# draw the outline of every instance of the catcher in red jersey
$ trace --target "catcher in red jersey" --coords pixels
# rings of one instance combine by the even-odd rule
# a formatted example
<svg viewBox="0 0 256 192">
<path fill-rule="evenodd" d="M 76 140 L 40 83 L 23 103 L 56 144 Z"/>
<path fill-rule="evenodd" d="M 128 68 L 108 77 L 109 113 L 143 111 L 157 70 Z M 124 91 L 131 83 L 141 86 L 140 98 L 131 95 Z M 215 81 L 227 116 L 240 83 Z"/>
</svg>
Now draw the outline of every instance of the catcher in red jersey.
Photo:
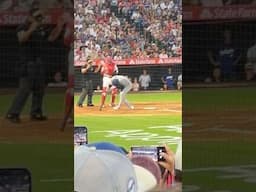
<svg viewBox="0 0 256 192">
<path fill-rule="evenodd" d="M 118 68 L 114 61 L 113 60 L 110 56 L 107 56 L 104 60 L 103 64 L 101 67 L 101 73 L 103 77 L 103 82 L 101 99 L 100 111 L 104 107 L 107 93 L 109 90 L 110 88 L 111 92 L 111 102 L 110 106 L 114 107 L 115 105 L 115 99 L 118 91 L 116 87 L 114 86 L 111 87 L 112 83 L 111 84 L 111 79 L 114 74 L 118 74 Z"/>
<path fill-rule="evenodd" d="M 73 12 L 67 9 L 68 10 L 63 10 L 63 12 L 59 19 L 57 24 L 50 37 L 49 36 L 49 41 L 53 41 L 57 39 L 61 34 L 64 29 L 63 41 L 64 45 L 69 48 L 68 61 L 68 84 L 67 89 L 65 95 L 65 108 L 64 117 L 61 124 L 61 129 L 63 132 L 66 125 L 66 124 L 69 119 L 73 121 L 72 117 L 72 113 L 74 104 L 74 97 L 73 99 L 74 93 L 74 64 L 74 49 L 73 45 L 74 37 L 74 31 L 73 27 L 74 25 L 73 16 Z"/>
</svg>

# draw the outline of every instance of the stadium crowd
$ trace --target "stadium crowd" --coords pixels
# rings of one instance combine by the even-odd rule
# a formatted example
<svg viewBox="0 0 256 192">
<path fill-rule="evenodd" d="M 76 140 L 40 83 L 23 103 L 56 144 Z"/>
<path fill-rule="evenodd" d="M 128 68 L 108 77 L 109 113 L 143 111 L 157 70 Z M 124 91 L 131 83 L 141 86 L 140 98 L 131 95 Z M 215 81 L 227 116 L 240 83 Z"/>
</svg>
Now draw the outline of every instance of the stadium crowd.
<svg viewBox="0 0 256 192">
<path fill-rule="evenodd" d="M 106 51 L 112 55 L 114 59 L 137 58 L 154 58 L 158 57 L 165 58 L 177 56 L 180 56 L 182 51 L 182 12 L 181 14 L 182 4 L 180 0 L 124 0 L 113 0 L 109 1 L 103 0 L 76 0 L 75 5 L 75 49 L 77 50 L 84 46 L 83 59 L 90 55 L 93 59 L 102 53 Z"/>
</svg>

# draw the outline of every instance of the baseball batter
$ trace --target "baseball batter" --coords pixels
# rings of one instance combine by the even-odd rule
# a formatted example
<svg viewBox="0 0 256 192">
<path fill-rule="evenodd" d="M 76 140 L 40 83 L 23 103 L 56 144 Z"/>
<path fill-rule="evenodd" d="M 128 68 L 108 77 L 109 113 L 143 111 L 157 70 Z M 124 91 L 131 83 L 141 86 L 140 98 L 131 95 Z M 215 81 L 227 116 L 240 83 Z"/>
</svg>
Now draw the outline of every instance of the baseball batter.
<svg viewBox="0 0 256 192">
<path fill-rule="evenodd" d="M 119 91 L 120 89 L 120 93 L 119 95 L 120 97 L 118 105 L 113 108 L 113 109 L 118 110 L 121 106 L 121 104 L 125 103 L 130 109 L 134 109 L 134 106 L 130 104 L 126 98 L 127 93 L 132 89 L 132 84 L 130 80 L 125 76 L 120 75 L 116 75 L 111 78 L 112 87 L 113 86 L 115 86 Z"/>
<path fill-rule="evenodd" d="M 107 93 L 108 92 L 110 87 L 111 87 L 111 79 L 113 75 L 118 73 L 118 69 L 116 64 L 115 64 L 113 60 L 110 56 L 106 56 L 108 57 L 104 58 L 103 66 L 101 68 L 101 73 L 103 77 L 103 82 L 102 91 L 101 102 L 100 109 L 101 111 L 104 106 L 105 102 Z M 114 87 L 112 87 L 111 90 L 111 96 L 112 94 L 111 102 L 110 106 L 114 107 L 115 103 L 115 98 L 117 93 L 117 89 Z"/>
</svg>

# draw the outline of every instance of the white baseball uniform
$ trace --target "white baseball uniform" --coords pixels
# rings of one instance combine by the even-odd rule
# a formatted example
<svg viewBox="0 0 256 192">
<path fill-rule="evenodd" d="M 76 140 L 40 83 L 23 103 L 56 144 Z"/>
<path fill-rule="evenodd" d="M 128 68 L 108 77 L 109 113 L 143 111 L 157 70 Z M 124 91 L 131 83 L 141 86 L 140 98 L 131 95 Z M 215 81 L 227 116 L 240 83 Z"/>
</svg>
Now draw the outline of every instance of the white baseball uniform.
<svg viewBox="0 0 256 192">
<path fill-rule="evenodd" d="M 113 108 L 115 109 L 119 109 L 122 103 L 124 103 L 129 107 L 127 108 L 134 109 L 134 106 L 131 105 L 126 98 L 127 93 L 132 89 L 132 84 L 130 80 L 125 76 L 120 75 L 116 75 L 111 78 L 111 80 L 112 84 L 116 86 L 114 82 L 117 80 L 118 80 L 119 84 L 120 85 L 116 87 L 119 89 L 120 89 L 120 91 L 119 96 L 120 96 L 118 105 L 115 107 Z"/>
</svg>

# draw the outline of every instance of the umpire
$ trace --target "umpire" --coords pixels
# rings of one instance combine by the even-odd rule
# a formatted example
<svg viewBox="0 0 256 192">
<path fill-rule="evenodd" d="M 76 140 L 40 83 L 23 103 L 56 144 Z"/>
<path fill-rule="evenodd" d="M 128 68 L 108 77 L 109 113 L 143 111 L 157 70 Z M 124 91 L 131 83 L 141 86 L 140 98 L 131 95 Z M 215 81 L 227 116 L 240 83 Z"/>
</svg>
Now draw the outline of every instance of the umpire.
<svg viewBox="0 0 256 192">
<path fill-rule="evenodd" d="M 48 44 L 47 37 L 48 39 L 47 29 L 44 27 L 43 22 L 44 17 L 42 11 L 37 8 L 31 10 L 29 14 L 28 18 L 25 23 L 19 26 L 17 30 L 17 34 L 19 43 L 20 72 L 19 81 L 19 87 L 13 101 L 11 106 L 7 114 L 6 118 L 13 122 L 17 123 L 20 122 L 20 114 L 31 92 L 32 94 L 32 103 L 31 107 L 30 116 L 31 120 L 42 121 L 47 119 L 47 117 L 43 115 L 42 108 L 45 87 L 46 85 L 46 69 L 45 62 L 46 52 Z"/>
<path fill-rule="evenodd" d="M 95 70 L 92 64 L 94 62 L 89 58 L 88 58 L 85 65 L 81 68 L 81 71 L 83 75 L 83 78 L 82 91 L 79 98 L 77 105 L 79 107 L 83 107 L 83 103 L 87 95 L 87 105 L 88 107 L 92 107 L 94 106 L 92 102 L 93 92 L 94 92 L 93 87 L 93 80 L 92 80 L 95 73 Z"/>
</svg>

